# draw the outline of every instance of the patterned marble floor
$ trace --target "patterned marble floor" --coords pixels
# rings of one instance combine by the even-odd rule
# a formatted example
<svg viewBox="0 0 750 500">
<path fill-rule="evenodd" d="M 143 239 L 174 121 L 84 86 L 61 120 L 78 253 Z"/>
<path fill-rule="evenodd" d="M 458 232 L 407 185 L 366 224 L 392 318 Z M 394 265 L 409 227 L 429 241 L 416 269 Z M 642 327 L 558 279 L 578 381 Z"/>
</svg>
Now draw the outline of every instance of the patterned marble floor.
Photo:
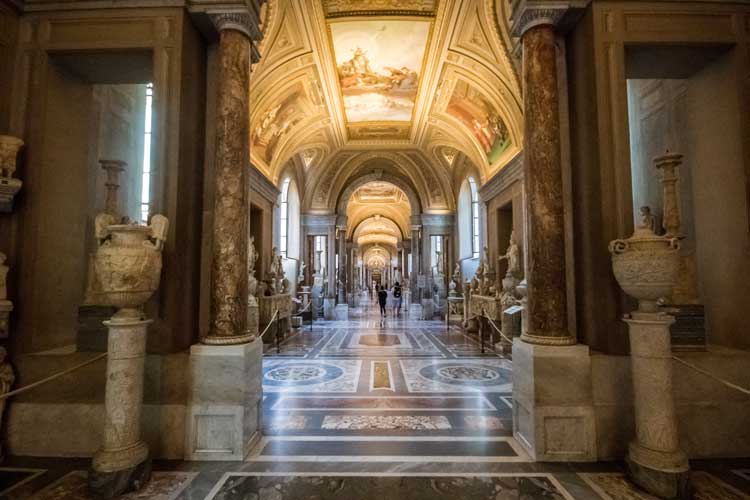
<svg viewBox="0 0 750 500">
<path fill-rule="evenodd" d="M 592 500 L 654 500 L 625 481 L 621 463 L 532 463 L 512 436 L 511 361 L 481 348 L 475 340 L 436 321 L 412 321 L 390 317 L 383 322 L 366 308 L 352 321 L 316 321 L 311 331 L 309 326 L 264 356 L 264 437 L 245 462 L 154 462 L 154 477 L 146 489 L 121 498 L 171 500 L 328 500 L 441 499 L 534 500 L 541 499 Z M 81 500 L 88 498 L 85 485 L 89 460 L 9 457 L 0 469 L 0 499 Z M 721 500 L 750 499 L 750 458 L 727 461 L 692 462 L 696 500 Z"/>
</svg>

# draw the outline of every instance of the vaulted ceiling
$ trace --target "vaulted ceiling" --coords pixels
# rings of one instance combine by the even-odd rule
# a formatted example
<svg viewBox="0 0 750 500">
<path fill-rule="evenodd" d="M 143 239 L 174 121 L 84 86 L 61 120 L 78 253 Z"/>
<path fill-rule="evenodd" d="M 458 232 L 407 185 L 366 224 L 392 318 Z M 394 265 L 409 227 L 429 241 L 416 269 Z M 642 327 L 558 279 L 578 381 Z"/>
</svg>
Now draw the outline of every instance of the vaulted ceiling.
<svg viewBox="0 0 750 500">
<path fill-rule="evenodd" d="M 451 170 L 458 163 L 468 161 L 484 182 L 517 154 L 522 143 L 521 94 L 514 60 L 510 57 L 507 25 L 494 0 L 271 0 L 268 5 L 264 21 L 265 36 L 260 48 L 262 59 L 253 69 L 251 84 L 251 160 L 274 183 L 289 164 L 302 165 L 306 193 L 302 205 L 314 211 L 334 211 L 340 193 L 362 165 L 374 166 L 412 186 L 424 211 L 453 210 Z M 385 166 L 372 163 L 382 156 Z M 357 196 L 368 196 L 363 190 Z"/>
</svg>

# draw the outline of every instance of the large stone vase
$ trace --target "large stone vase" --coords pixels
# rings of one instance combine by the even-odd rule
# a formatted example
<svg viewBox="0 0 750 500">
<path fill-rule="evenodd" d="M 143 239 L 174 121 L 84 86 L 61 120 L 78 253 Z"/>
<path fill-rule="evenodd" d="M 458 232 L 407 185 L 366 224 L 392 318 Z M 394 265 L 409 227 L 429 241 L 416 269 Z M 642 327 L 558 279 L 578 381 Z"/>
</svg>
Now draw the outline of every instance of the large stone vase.
<svg viewBox="0 0 750 500">
<path fill-rule="evenodd" d="M 631 238 L 610 242 L 614 275 L 624 291 L 639 302 L 639 308 L 623 319 L 628 324 L 631 356 L 631 368 L 633 385 L 636 438 L 630 443 L 627 461 L 629 476 L 641 488 L 661 498 L 682 499 L 690 497 L 688 458 L 679 446 L 678 427 L 673 396 L 672 361 L 670 326 L 675 321 L 672 317 L 657 311 L 657 300 L 669 296 L 676 281 L 679 267 L 678 243 L 676 239 L 657 236 L 649 229 L 639 228 Z"/>
<path fill-rule="evenodd" d="M 105 303 L 119 308 L 113 317 L 104 323 L 108 328 L 108 354 L 105 396 L 105 420 L 102 446 L 94 456 L 89 477 L 90 492 L 97 498 L 113 498 L 124 493 L 140 489 L 150 478 L 151 464 L 147 445 L 141 438 L 140 424 L 143 399 L 143 383 L 147 326 L 151 322 L 144 317 L 143 306 L 156 290 L 159 284 L 162 261 L 161 253 L 168 226 L 167 218 L 157 215 L 152 218 L 152 226 L 126 225 L 99 225 L 97 236 L 101 242 L 95 258 L 95 268 Z"/>
</svg>

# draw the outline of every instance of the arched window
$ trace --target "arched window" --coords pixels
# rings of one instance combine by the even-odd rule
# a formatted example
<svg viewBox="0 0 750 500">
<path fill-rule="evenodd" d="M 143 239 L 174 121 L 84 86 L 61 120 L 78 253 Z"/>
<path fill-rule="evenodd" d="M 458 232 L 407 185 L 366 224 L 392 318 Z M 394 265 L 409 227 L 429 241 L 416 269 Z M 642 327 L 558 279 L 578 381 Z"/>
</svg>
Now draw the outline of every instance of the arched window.
<svg viewBox="0 0 750 500">
<path fill-rule="evenodd" d="M 478 192 L 475 180 L 471 177 L 468 178 L 471 194 L 472 237 L 472 258 L 478 258 L 480 254 L 479 221 L 479 201 Z"/>
<path fill-rule="evenodd" d="M 279 250 L 282 257 L 286 259 L 288 256 L 289 244 L 288 246 L 289 234 L 289 188 L 291 180 L 290 178 L 286 178 L 283 183 L 281 193 L 280 211 L 279 242 Z"/>
</svg>

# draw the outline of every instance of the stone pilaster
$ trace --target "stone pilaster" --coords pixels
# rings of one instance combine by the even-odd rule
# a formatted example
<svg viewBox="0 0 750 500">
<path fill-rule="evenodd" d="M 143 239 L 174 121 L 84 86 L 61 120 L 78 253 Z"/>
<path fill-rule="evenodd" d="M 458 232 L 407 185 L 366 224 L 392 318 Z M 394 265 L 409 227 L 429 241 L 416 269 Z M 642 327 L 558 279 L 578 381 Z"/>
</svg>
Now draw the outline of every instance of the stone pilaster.
<svg viewBox="0 0 750 500">
<path fill-rule="evenodd" d="M 421 225 L 412 224 L 411 229 L 411 251 L 412 263 L 411 286 L 411 302 L 416 304 L 421 303 L 421 297 L 420 292 L 417 287 L 418 285 L 418 277 L 421 273 L 420 260 Z"/>
<path fill-rule="evenodd" d="M 554 19 L 559 11 L 544 11 L 527 15 L 528 25 L 522 36 L 523 51 L 524 107 L 525 132 L 524 137 L 524 179 L 527 198 L 528 246 L 528 329 L 522 337 L 525 342 L 544 345 L 572 345 L 577 341 L 567 330 L 564 218 L 560 130 Z"/>
<path fill-rule="evenodd" d="M 215 196 L 213 232 L 210 333 L 201 341 L 206 344 L 239 344 L 251 341 L 254 335 L 247 330 L 247 288 L 248 272 L 247 265 L 248 199 L 246 173 L 249 163 L 249 88 L 251 43 L 247 16 L 241 13 L 212 14 L 211 18 L 220 33 L 219 51 L 220 67 L 218 108 L 216 122 Z"/>
</svg>

